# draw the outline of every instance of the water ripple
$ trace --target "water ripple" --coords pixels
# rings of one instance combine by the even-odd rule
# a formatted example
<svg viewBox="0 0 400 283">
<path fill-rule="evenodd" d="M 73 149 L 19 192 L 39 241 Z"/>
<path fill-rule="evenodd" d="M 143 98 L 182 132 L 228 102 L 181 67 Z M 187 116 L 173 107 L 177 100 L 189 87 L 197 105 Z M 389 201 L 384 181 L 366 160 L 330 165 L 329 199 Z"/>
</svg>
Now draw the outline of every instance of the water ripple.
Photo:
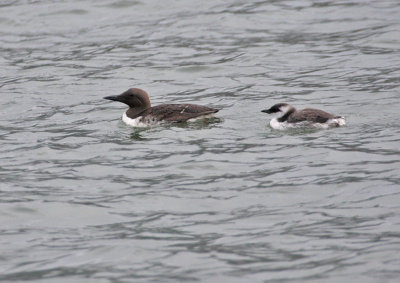
<svg viewBox="0 0 400 283">
<path fill-rule="evenodd" d="M 398 277 L 400 153 L 398 145 L 400 140 L 398 91 L 400 86 L 399 4 L 395 1 L 241 1 L 193 2 L 171 1 L 167 6 L 155 1 L 104 0 L 63 2 L 14 0 L 1 2 L 0 33 L 0 91 L 2 99 L 0 115 L 1 162 L 0 167 L 1 281 L 26 281 L 161 282 L 193 281 L 232 282 L 312 282 L 347 280 L 396 282 Z M 196 103 L 221 109 L 210 123 L 192 123 L 137 129 L 130 128 L 120 120 L 125 105 L 106 102 L 102 97 L 121 93 L 129 87 L 139 87 L 148 90 L 153 105 L 164 103 Z M 279 102 L 291 103 L 299 109 L 312 106 L 346 117 L 346 127 L 322 131 L 314 130 L 275 131 L 267 126 L 270 117 L 259 111 Z"/>
</svg>

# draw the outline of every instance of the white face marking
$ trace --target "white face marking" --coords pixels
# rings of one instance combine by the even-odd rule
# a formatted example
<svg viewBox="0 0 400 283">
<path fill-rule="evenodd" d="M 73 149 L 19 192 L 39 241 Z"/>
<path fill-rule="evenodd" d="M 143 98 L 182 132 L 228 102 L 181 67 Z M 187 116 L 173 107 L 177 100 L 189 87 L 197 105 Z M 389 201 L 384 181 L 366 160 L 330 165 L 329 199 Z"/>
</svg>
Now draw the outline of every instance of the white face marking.
<svg viewBox="0 0 400 283">
<path fill-rule="evenodd" d="M 286 113 L 290 110 L 291 107 L 287 105 L 283 106 L 281 106 L 280 109 L 281 112 Z"/>
<path fill-rule="evenodd" d="M 284 116 L 292 107 L 289 105 L 284 105 L 286 106 L 282 106 L 279 108 L 279 112 L 272 113 L 272 117 L 279 117 L 277 118 Z"/>
</svg>

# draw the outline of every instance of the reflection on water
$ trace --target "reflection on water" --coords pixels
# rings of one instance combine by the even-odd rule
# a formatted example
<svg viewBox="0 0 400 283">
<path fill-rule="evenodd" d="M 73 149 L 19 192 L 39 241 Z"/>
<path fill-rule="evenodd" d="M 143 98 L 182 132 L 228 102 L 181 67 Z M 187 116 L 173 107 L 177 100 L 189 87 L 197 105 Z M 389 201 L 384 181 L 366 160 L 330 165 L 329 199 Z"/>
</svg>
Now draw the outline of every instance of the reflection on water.
<svg viewBox="0 0 400 283">
<path fill-rule="evenodd" d="M 399 143 L 400 29 L 398 18 L 400 7 L 396 1 L 182 1 L 171 1 L 166 5 L 158 1 L 78 1 L 18 1 L 0 3 L 0 140 L 0 239 L 2 244 L 0 281 L 170 282 L 185 281 L 219 282 L 312 281 L 355 281 L 395 282 L 400 275 L 398 266 L 400 157 Z M 123 109 L 118 105 L 107 104 L 101 97 L 120 93 L 130 87 L 140 87 L 149 92 L 154 105 L 165 103 L 195 103 L 220 109 L 215 118 L 182 124 L 171 124 L 145 128 L 131 128 L 120 120 Z M 345 116 L 348 126 L 328 130 L 306 129 L 275 131 L 268 126 L 270 118 L 259 111 L 279 102 L 291 103 L 299 108 L 315 107 Z"/>
</svg>

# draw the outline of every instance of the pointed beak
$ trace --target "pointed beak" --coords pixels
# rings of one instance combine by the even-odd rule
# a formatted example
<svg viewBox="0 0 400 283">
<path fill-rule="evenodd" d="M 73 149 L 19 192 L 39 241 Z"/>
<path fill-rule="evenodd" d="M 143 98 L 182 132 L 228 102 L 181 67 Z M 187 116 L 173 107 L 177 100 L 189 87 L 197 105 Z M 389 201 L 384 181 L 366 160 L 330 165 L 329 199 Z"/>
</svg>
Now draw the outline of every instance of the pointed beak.
<svg viewBox="0 0 400 283">
<path fill-rule="evenodd" d="M 268 114 L 272 114 L 271 113 L 269 109 L 265 109 L 260 112 L 263 112 Z"/>
<path fill-rule="evenodd" d="M 119 96 L 108 96 L 104 97 L 104 99 L 115 101 L 120 101 Z"/>
</svg>

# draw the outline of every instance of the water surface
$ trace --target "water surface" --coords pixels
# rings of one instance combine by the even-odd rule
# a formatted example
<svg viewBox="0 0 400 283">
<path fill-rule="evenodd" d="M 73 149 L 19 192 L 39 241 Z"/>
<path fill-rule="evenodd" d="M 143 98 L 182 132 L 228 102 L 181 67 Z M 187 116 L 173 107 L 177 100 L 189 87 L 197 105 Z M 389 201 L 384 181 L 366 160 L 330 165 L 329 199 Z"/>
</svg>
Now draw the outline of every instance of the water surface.
<svg viewBox="0 0 400 283">
<path fill-rule="evenodd" d="M 398 282 L 400 275 L 400 113 L 400 6 L 398 1 L 221 1 L 128 1 L 120 0 L 50 1 L 7 0 L 0 3 L 0 182 L 0 281 L 71 282 Z M 214 121 L 138 129 L 127 127 L 120 119 L 126 106 L 102 100 L 104 96 L 119 94 L 130 87 L 139 87 L 149 91 L 153 105 L 164 103 L 196 103 L 221 109 Z M 279 102 L 286 102 L 300 108 L 313 106 L 347 118 L 347 127 L 327 130 L 274 131 L 267 125 L 270 117 L 259 111 Z"/>
</svg>

